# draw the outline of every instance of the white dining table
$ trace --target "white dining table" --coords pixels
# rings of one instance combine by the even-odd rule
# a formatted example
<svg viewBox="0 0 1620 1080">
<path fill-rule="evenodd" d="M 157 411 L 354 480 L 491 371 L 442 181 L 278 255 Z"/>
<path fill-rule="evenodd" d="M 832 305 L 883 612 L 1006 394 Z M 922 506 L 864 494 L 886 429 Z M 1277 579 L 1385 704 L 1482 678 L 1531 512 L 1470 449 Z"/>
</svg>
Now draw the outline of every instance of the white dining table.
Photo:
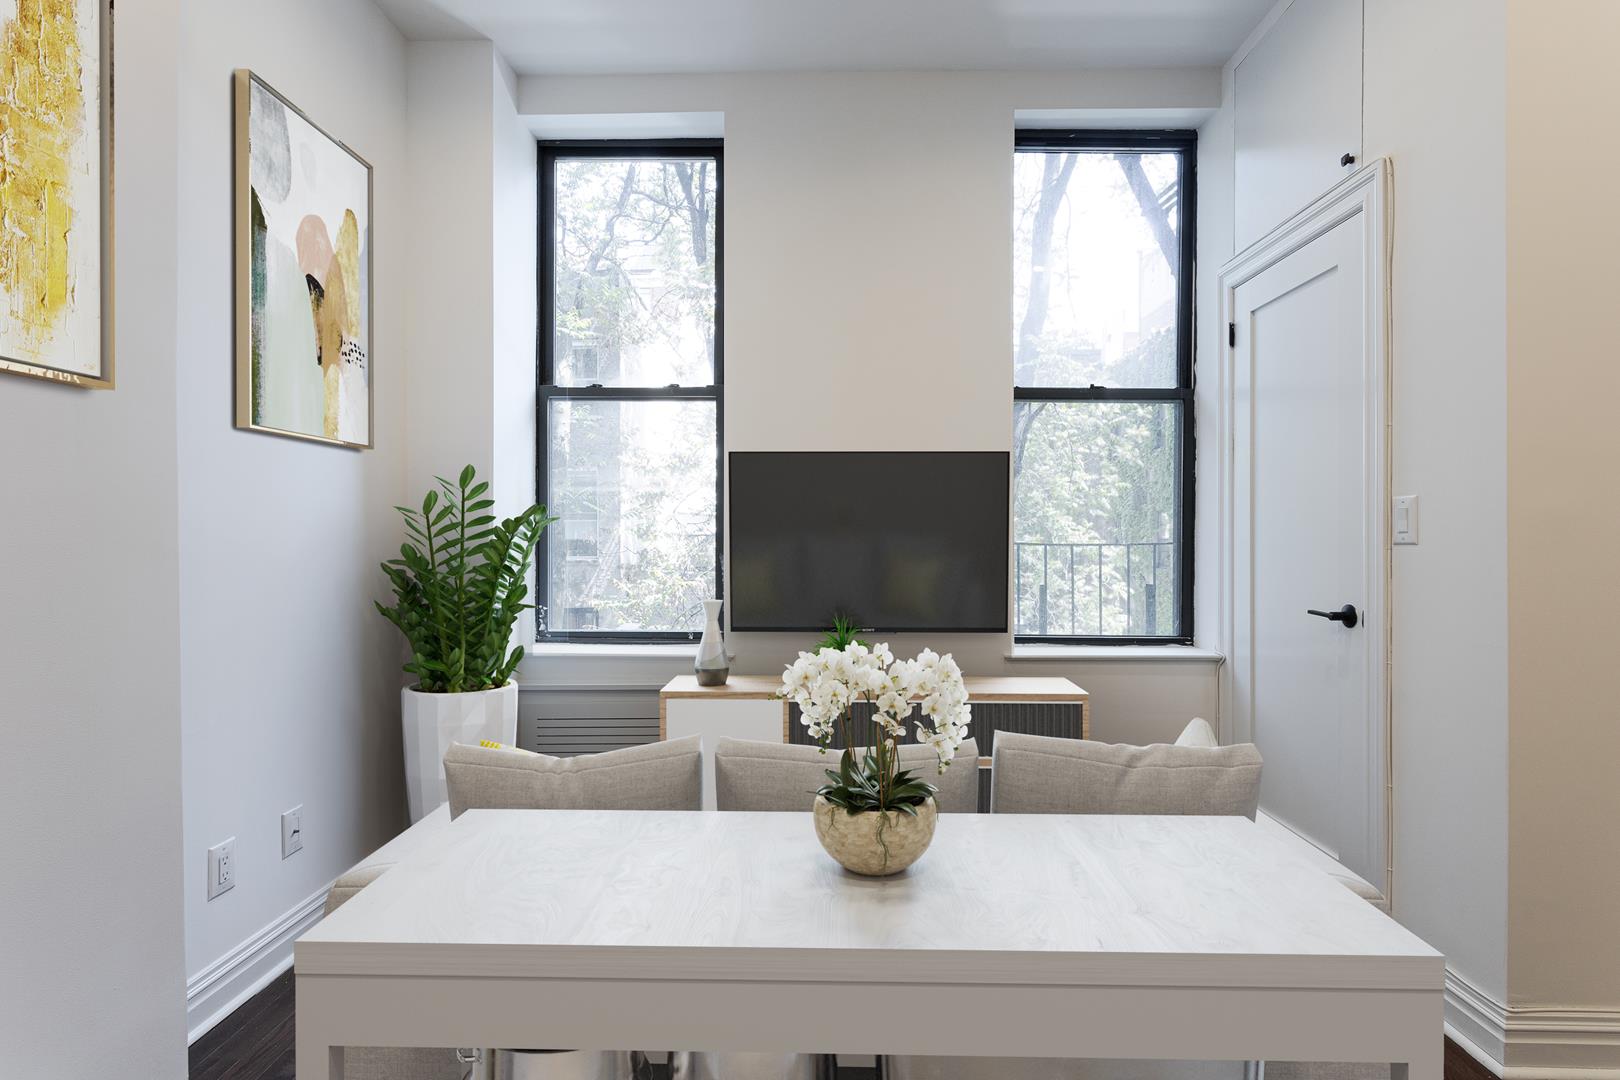
<svg viewBox="0 0 1620 1080">
<path fill-rule="evenodd" d="M 298 1080 L 340 1079 L 343 1046 L 513 1047 L 1392 1063 L 1394 1080 L 1441 1080 L 1443 957 L 1410 932 L 1243 817 L 941 815 L 931 849 L 906 873 L 877 880 L 846 873 L 819 848 L 809 813 L 517 811 L 469 811 L 304 935 L 295 945 Z"/>
</svg>

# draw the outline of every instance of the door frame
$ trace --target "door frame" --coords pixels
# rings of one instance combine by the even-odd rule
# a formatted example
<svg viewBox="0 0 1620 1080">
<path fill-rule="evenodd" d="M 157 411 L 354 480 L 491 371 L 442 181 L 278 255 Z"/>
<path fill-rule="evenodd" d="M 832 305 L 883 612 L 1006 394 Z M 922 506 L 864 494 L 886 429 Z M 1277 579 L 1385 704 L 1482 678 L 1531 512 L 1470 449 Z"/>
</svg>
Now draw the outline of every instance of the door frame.
<svg viewBox="0 0 1620 1080">
<path fill-rule="evenodd" d="M 1366 453 L 1364 468 L 1368 504 L 1365 508 L 1368 594 L 1360 617 L 1366 629 L 1367 657 L 1368 819 L 1366 841 L 1373 865 L 1383 869 L 1383 881 L 1371 881 L 1393 905 L 1393 830 L 1390 681 L 1390 390 L 1390 276 L 1392 205 L 1392 165 L 1386 157 L 1370 162 L 1225 264 L 1218 276 L 1220 326 L 1223 331 L 1217 390 L 1219 550 L 1222 650 L 1229 659 L 1222 672 L 1222 716 L 1231 718 L 1227 741 L 1250 741 L 1254 727 L 1246 691 L 1254 677 L 1252 549 L 1252 447 L 1236 443 L 1236 365 L 1247 360 L 1235 343 L 1246 339 L 1236 313 L 1236 289 L 1332 230 L 1359 217 L 1364 254 L 1365 326 L 1363 415 Z"/>
</svg>

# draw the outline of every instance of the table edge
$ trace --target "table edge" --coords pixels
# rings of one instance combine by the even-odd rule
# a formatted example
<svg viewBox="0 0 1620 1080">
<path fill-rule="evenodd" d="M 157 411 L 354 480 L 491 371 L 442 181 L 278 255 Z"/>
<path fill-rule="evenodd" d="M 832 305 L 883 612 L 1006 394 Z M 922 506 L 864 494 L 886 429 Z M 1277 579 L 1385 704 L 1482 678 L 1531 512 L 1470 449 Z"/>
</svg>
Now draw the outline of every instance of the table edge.
<svg viewBox="0 0 1620 1080">
<path fill-rule="evenodd" d="M 904 984 L 1015 985 L 1101 987 L 1410 990 L 1442 990 L 1445 962 L 1439 953 L 1382 955 L 986 952 L 982 950 L 717 948 L 662 946 L 593 946 L 487 943 L 411 943 L 308 940 L 295 942 L 295 969 L 298 975 L 424 977 L 471 977 L 574 980 L 705 981 L 780 983 L 848 983 L 853 971 L 884 971 L 884 982 Z"/>
</svg>

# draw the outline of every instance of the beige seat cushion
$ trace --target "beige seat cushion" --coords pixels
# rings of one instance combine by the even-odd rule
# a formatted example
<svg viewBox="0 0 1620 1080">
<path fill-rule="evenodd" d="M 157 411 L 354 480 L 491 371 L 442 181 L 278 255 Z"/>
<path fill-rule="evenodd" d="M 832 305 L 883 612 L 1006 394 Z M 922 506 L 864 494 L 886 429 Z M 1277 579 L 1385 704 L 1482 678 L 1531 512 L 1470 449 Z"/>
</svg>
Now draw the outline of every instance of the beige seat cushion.
<svg viewBox="0 0 1620 1080">
<path fill-rule="evenodd" d="M 597 754 L 563 758 L 508 748 L 497 749 L 454 743 L 443 759 L 449 792 L 450 815 L 453 819 L 469 809 L 701 810 L 702 801 L 701 738 L 693 736 L 682 739 L 652 743 Z"/>
<path fill-rule="evenodd" d="M 452 1049 L 426 1048 L 348 1047 L 344 1050 L 344 1080 L 461 1080 L 467 1071 Z M 450 819 L 448 806 L 440 806 L 381 847 L 337 879 L 329 891 L 324 910 L 326 916 L 331 914 L 408 854 L 448 828 Z"/>
<path fill-rule="evenodd" d="M 325 913 L 329 914 L 389 868 L 400 861 L 411 852 L 419 849 L 448 829 L 451 820 L 448 805 L 441 805 L 377 849 L 337 879 L 329 892 L 325 906 Z"/>
<path fill-rule="evenodd" d="M 992 811 L 1001 813 L 1240 815 L 1252 818 L 1256 812 L 1262 761 L 1259 751 L 1251 744 L 1212 748 L 1158 744 L 1146 747 L 998 732 L 994 747 Z"/>
<path fill-rule="evenodd" d="M 1244 1080 L 1245 1068 L 1242 1062 L 1024 1058 L 956 1057 L 886 1057 L 882 1074 L 888 1080 Z"/>
<path fill-rule="evenodd" d="M 720 811 L 810 811 L 816 790 L 825 782 L 825 770 L 837 767 L 837 752 L 822 753 L 818 747 L 779 743 L 721 738 L 714 751 L 715 801 Z M 899 749 L 900 769 L 909 769 L 939 789 L 935 801 L 942 812 L 976 812 L 978 805 L 977 744 L 970 738 L 961 745 L 952 764 L 943 775 L 937 773 L 937 755 L 927 745 L 902 745 Z"/>
<path fill-rule="evenodd" d="M 366 886 L 370 884 L 393 866 L 389 863 L 375 863 L 354 868 L 339 877 L 330 888 L 324 907 L 324 913 L 329 915 L 355 896 Z"/>
<path fill-rule="evenodd" d="M 1286 845 L 1300 857 L 1316 866 L 1356 895 L 1381 909 L 1387 910 L 1387 901 L 1379 889 L 1279 821 L 1260 810 L 1255 819 L 1262 831 Z"/>
</svg>

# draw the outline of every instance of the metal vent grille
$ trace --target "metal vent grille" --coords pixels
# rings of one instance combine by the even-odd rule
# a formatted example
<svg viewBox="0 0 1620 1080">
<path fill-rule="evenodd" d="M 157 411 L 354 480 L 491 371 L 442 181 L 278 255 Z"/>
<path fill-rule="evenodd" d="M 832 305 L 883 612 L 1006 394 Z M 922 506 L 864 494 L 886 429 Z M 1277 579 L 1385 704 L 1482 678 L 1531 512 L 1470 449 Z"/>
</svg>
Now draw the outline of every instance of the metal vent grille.
<svg viewBox="0 0 1620 1080">
<path fill-rule="evenodd" d="M 655 717 L 650 719 L 582 719 L 564 720 L 540 719 L 534 725 L 526 749 L 554 756 L 570 756 L 602 752 L 655 742 L 659 736 L 659 721 Z"/>
<path fill-rule="evenodd" d="M 1008 731 L 1053 737 L 1078 739 L 1082 737 L 1082 705 L 1076 702 L 972 702 L 972 721 L 968 732 L 977 740 L 980 756 L 990 756 L 993 752 L 994 738 L 996 731 Z M 812 742 L 800 720 L 799 706 L 789 703 L 788 741 L 806 746 Z M 858 702 L 853 708 L 860 730 L 867 731 L 872 706 Z M 914 708 L 902 739 L 903 743 L 915 743 L 920 709 Z M 832 746 L 841 750 L 844 743 L 835 733 Z"/>
</svg>

